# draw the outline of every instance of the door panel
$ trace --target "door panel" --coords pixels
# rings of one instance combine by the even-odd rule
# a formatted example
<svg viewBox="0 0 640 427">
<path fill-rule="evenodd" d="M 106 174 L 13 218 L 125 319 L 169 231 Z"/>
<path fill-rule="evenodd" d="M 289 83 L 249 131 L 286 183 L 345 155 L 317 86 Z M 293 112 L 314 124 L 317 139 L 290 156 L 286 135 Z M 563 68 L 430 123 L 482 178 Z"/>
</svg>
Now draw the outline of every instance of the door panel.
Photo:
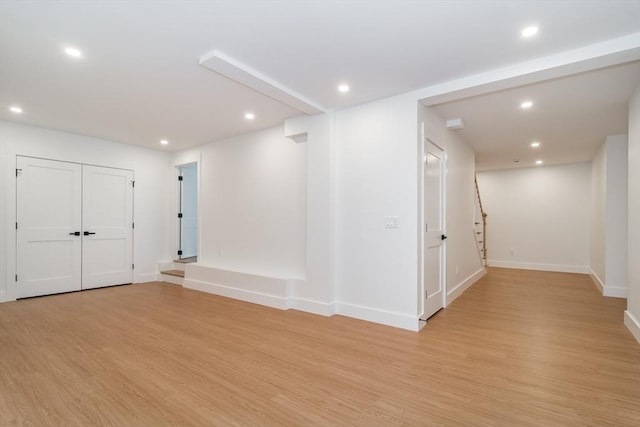
<svg viewBox="0 0 640 427">
<path fill-rule="evenodd" d="M 81 230 L 81 166 L 76 164 L 17 156 L 17 181 L 17 276 L 17 298 L 73 291 L 81 289 L 81 237 L 71 234 Z"/>
<path fill-rule="evenodd" d="M 425 225 L 423 242 L 424 287 L 425 291 L 424 300 L 424 318 L 430 317 L 444 306 L 444 253 L 443 249 L 444 221 L 444 152 L 426 139 L 425 144 L 424 187 L 423 208 Z"/>
<path fill-rule="evenodd" d="M 87 289 L 118 284 L 132 283 L 133 279 L 132 258 L 133 218 L 132 214 L 133 192 L 132 184 L 134 171 L 84 165 L 83 170 L 83 225 L 82 288 Z"/>
</svg>

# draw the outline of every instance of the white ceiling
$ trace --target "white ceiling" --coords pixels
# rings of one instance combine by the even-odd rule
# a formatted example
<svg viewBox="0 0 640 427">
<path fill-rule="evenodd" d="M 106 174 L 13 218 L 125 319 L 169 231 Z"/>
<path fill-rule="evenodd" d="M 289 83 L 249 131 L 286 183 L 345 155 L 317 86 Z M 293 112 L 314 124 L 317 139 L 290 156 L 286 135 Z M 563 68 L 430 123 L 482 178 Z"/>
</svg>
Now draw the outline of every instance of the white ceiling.
<svg viewBox="0 0 640 427">
<path fill-rule="evenodd" d="M 478 171 L 534 166 L 536 160 L 543 160 L 545 165 L 589 161 L 608 135 L 626 134 L 628 127 L 628 101 L 633 90 L 640 82 L 640 61 L 625 64 L 562 78 L 437 105 L 436 109 L 445 120 L 459 118 L 464 121 L 464 128 L 456 131 L 473 146 L 476 152 L 476 167 Z M 524 99 L 534 101 L 534 106 L 525 110 L 519 106 Z M 528 145 L 536 140 L 541 145 L 534 149 Z"/>
<path fill-rule="evenodd" d="M 158 140 L 166 137 L 172 143 L 164 149 L 175 150 L 281 123 L 285 119 L 301 112 L 199 66 L 199 57 L 217 49 L 326 108 L 340 108 L 416 89 L 640 31 L 640 0 L 576 1 L 479 1 L 335 0 L 281 1 L 246 0 L 190 1 L 0 1 L 0 118 L 159 149 Z M 540 26 L 540 34 L 530 41 L 519 38 L 519 30 L 533 22 Z M 69 58 L 61 52 L 65 45 L 75 45 L 86 54 L 82 59 Z M 353 88 L 347 96 L 337 93 L 336 85 L 347 81 Z M 9 112 L 7 106 L 18 104 L 26 111 L 18 117 Z M 254 111 L 257 120 L 248 123 L 243 116 L 246 111 Z"/>
</svg>

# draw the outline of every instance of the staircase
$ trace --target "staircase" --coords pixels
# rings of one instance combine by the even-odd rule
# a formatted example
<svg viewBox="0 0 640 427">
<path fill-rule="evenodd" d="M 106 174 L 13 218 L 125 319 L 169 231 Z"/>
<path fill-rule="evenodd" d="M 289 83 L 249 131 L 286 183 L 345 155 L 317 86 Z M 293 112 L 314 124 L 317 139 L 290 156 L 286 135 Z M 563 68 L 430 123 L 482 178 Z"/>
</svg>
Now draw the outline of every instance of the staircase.
<svg viewBox="0 0 640 427">
<path fill-rule="evenodd" d="M 484 211 L 477 181 L 477 177 L 474 177 L 475 187 L 475 202 L 474 225 L 474 232 L 476 239 L 478 249 L 480 253 L 483 264 L 486 268 L 487 264 L 487 213 Z"/>
<path fill-rule="evenodd" d="M 185 265 L 191 263 L 197 262 L 197 257 L 193 257 L 189 258 L 179 259 L 173 261 L 173 263 L 165 263 L 161 265 L 160 278 L 161 281 L 178 285 L 182 285 L 184 280 L 185 272 Z"/>
</svg>

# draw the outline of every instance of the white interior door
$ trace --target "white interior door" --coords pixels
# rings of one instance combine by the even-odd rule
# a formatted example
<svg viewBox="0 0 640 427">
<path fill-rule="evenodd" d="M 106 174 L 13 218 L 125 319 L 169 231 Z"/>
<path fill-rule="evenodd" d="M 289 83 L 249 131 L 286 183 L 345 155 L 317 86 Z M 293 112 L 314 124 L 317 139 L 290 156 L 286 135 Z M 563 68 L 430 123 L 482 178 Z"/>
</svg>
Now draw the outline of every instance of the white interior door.
<svg viewBox="0 0 640 427">
<path fill-rule="evenodd" d="M 81 166 L 77 164 L 17 156 L 17 163 L 17 270 L 17 297 L 19 298 L 81 290 L 81 252 L 82 246 L 81 225 Z"/>
<path fill-rule="evenodd" d="M 180 258 L 187 258 L 197 256 L 197 164 L 193 163 L 185 166 L 180 167 L 181 184 L 180 199 L 180 211 L 183 215 L 180 219 L 180 225 L 181 229 L 180 236 L 181 239 L 180 246 L 181 253 Z"/>
<path fill-rule="evenodd" d="M 87 289 L 133 282 L 133 171 L 102 167 L 83 165 L 83 192 L 82 203 L 83 219 L 82 288 Z"/>
<path fill-rule="evenodd" d="M 423 273 L 425 294 L 424 295 L 424 318 L 430 317 L 444 306 L 444 295 L 445 291 L 444 280 L 444 239 L 446 239 L 445 230 L 444 201 L 444 151 L 428 140 L 425 140 L 424 153 L 424 195 L 423 199 L 424 225 L 423 254 L 424 258 L 423 265 Z"/>
</svg>

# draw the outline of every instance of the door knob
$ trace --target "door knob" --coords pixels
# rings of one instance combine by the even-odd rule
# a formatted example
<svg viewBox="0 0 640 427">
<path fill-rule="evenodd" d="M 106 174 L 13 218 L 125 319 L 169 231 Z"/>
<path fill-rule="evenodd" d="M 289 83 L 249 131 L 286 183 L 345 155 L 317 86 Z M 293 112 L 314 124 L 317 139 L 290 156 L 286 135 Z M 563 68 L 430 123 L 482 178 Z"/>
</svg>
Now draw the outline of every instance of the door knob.
<svg viewBox="0 0 640 427">
<path fill-rule="evenodd" d="M 84 231 L 84 236 L 93 235 L 97 234 L 94 232 L 92 232 Z"/>
<path fill-rule="evenodd" d="M 447 236 L 443 234 L 442 236 L 441 234 L 441 240 L 446 240 L 447 238 Z"/>
</svg>

